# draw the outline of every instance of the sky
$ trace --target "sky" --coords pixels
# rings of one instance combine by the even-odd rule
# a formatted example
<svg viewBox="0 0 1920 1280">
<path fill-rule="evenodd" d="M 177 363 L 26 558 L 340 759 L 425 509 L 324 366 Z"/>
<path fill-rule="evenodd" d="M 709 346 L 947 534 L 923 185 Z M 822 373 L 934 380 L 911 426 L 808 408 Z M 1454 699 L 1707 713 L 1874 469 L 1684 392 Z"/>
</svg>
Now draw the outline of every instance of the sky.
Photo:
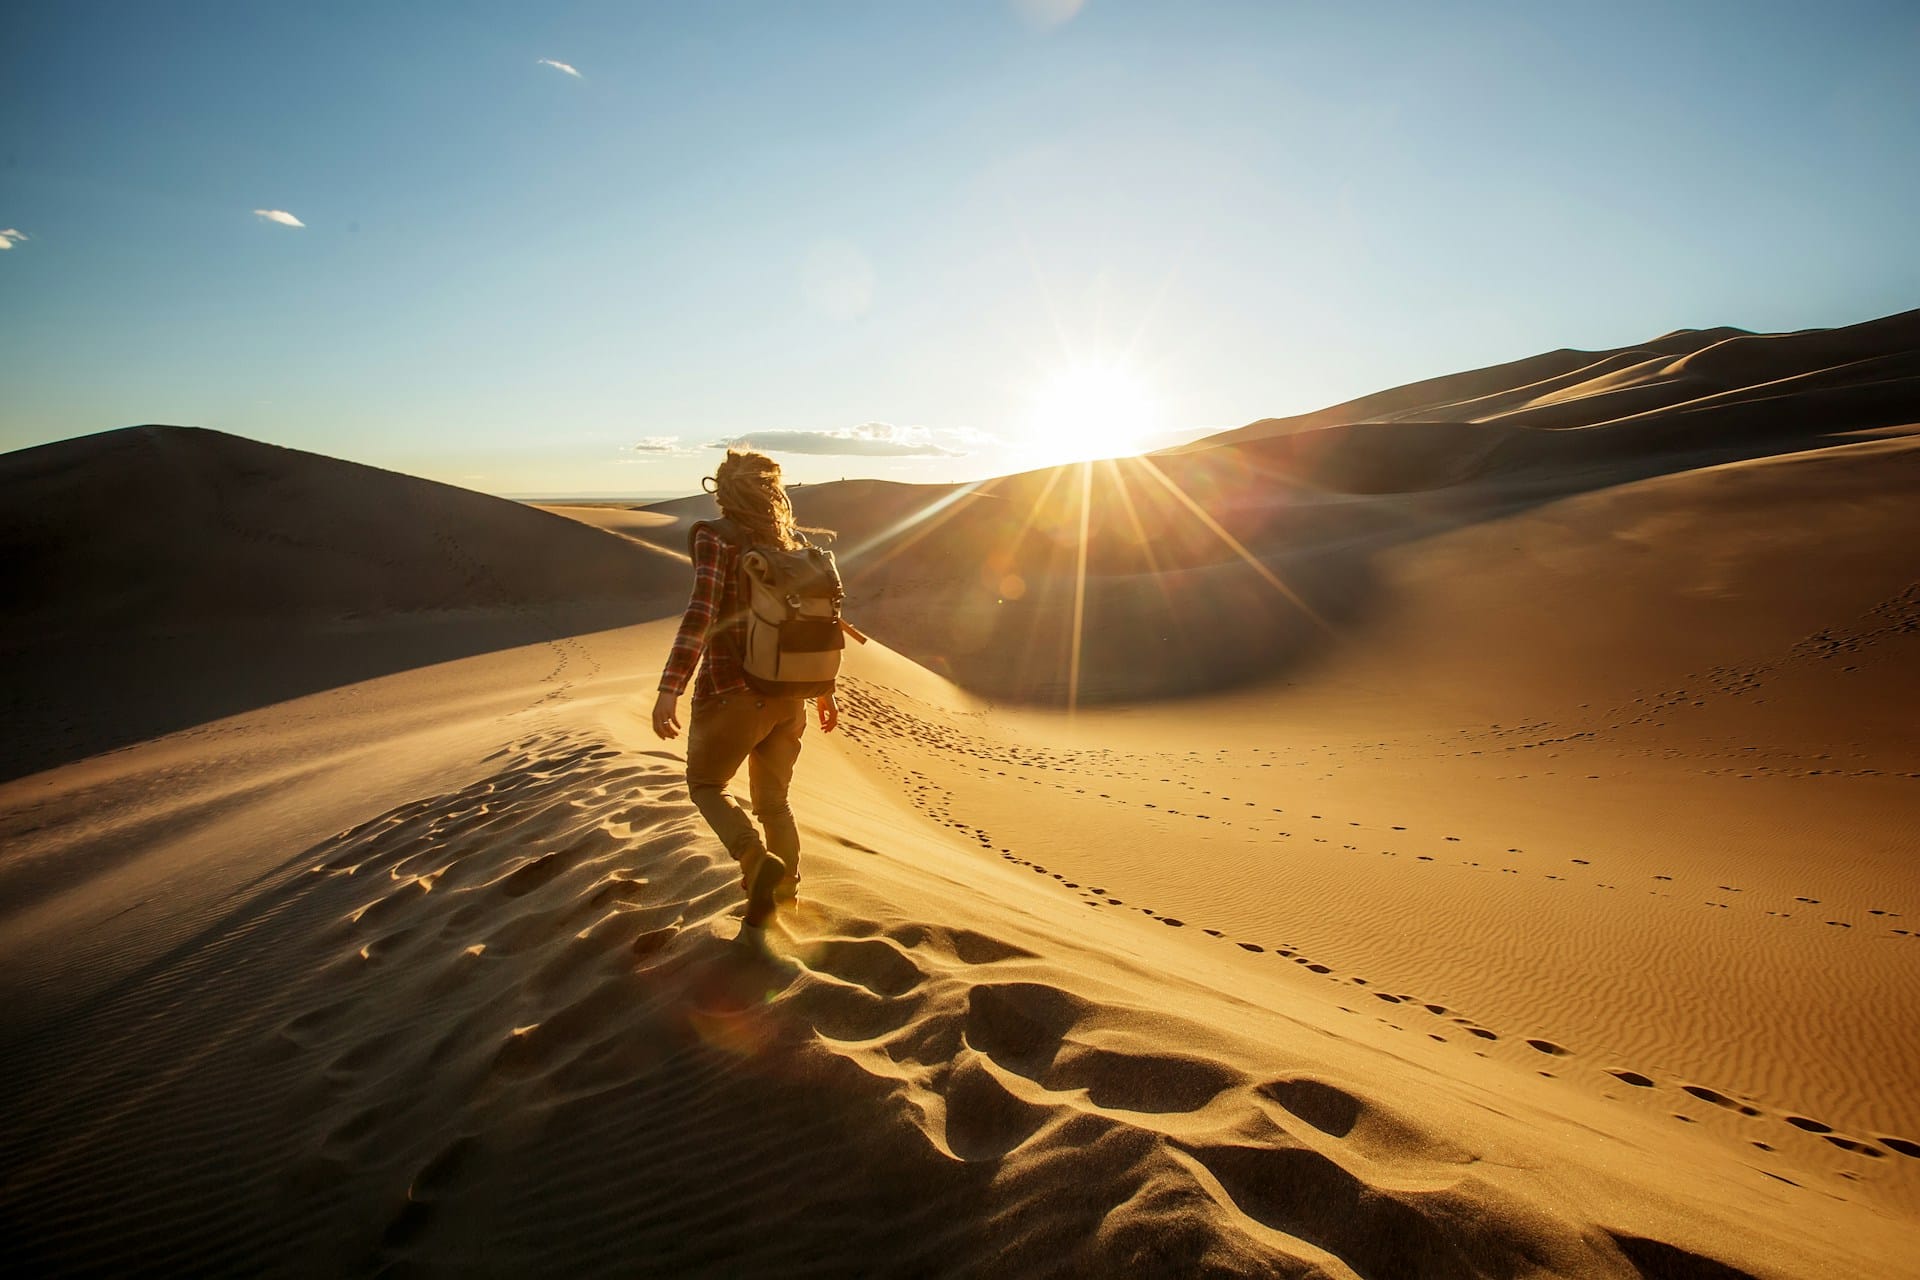
<svg viewBox="0 0 1920 1280">
<path fill-rule="evenodd" d="M 9 6 L 0 64 L 0 450 L 146 422 L 195 424 L 507 495 L 661 495 L 692 492 L 731 441 L 774 452 L 792 479 L 958 480 L 1171 442 L 1545 349 L 1623 346 L 1677 328 L 1728 324 L 1765 331 L 1848 324 L 1920 305 L 1920 5 L 1889 3 L 1245 3 L 1012 0 L 933 2 L 126 4 L 23 0 Z"/>
</svg>

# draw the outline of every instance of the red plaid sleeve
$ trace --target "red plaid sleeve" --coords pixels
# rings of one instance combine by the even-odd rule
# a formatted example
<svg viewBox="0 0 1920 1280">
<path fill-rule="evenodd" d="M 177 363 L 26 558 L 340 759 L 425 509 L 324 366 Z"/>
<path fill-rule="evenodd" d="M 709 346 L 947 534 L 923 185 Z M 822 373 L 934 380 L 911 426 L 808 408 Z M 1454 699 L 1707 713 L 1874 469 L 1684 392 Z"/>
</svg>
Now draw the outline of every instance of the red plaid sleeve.
<svg viewBox="0 0 1920 1280">
<path fill-rule="evenodd" d="M 720 609 L 724 588 L 720 538 L 708 528 L 701 528 L 695 532 L 692 549 L 694 579 L 691 597 L 681 625 L 677 632 L 658 689 L 680 696 L 692 680 Z"/>
</svg>

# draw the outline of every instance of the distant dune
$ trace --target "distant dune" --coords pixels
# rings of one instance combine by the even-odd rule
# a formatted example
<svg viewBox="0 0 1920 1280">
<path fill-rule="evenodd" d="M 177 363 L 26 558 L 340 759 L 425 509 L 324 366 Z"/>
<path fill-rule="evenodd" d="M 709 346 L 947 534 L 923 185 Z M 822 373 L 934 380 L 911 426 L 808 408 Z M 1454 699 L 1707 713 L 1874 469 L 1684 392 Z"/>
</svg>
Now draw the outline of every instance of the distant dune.
<svg viewBox="0 0 1920 1280">
<path fill-rule="evenodd" d="M 530 606 L 558 601 L 629 599 L 659 589 L 661 577 L 619 543 L 524 506 L 438 483 L 198 428 L 144 425 L 8 454 L 0 464 L 0 494 L 7 520 L 0 530 L 11 579 L 11 622 L 72 629 L 241 618 L 323 618 Z M 97 581 L 134 584 L 129 594 L 102 595 L 82 588 Z"/>
<path fill-rule="evenodd" d="M 1789 423 L 1797 396 L 1811 387 L 1876 389 L 1846 416 L 1819 422 L 1799 421 L 1792 429 L 1811 435 L 1911 421 L 1920 369 L 1920 311 L 1911 311 L 1840 329 L 1762 335 L 1734 329 L 1680 330 L 1636 346 L 1606 351 L 1562 350 L 1511 363 L 1415 383 L 1294 418 L 1267 419 L 1182 447 L 1186 452 L 1360 424 L 1412 421 L 1498 424 L 1508 428 L 1595 429 L 1602 437 L 1639 415 L 1664 411 L 1689 420 L 1702 410 L 1743 402 L 1754 410 L 1743 419 L 1715 418 L 1718 434 L 1705 428 L 1659 438 L 1659 442 L 1697 448 L 1738 447 Z M 1538 445 L 1539 452 L 1520 450 L 1531 461 L 1551 459 L 1553 445 Z M 1628 448 L 1644 448 L 1656 439 L 1628 431 Z"/>
<path fill-rule="evenodd" d="M 10 656 L 1 689 L 13 731 L 0 751 L 0 778 L 315 689 L 580 628 L 589 615 L 607 626 L 657 614 L 665 597 L 684 590 L 673 559 L 525 506 L 459 488 L 198 428 L 143 425 L 0 456 L 0 556 L 8 605 L 1 644 Z"/>
<path fill-rule="evenodd" d="M 537 508 L 207 431 L 141 427 L 0 457 L 0 559 L 8 576 L 0 856 L 0 1234 L 25 1272 L 1354 1277 L 1796 1280 L 1914 1275 L 1920 1230 L 1920 422 L 1914 313 L 1828 333 L 1679 331 L 1619 352 L 1561 352 L 1426 382 L 1154 456 L 943 487 L 847 481 L 797 490 L 801 518 L 837 529 L 853 614 L 877 639 L 848 651 L 839 733 L 808 731 L 792 798 L 805 845 L 801 899 L 776 928 L 792 980 L 740 954 L 738 873 L 687 802 L 683 747 L 650 734 L 646 715 L 686 592 L 685 529 L 712 501 Z"/>
</svg>

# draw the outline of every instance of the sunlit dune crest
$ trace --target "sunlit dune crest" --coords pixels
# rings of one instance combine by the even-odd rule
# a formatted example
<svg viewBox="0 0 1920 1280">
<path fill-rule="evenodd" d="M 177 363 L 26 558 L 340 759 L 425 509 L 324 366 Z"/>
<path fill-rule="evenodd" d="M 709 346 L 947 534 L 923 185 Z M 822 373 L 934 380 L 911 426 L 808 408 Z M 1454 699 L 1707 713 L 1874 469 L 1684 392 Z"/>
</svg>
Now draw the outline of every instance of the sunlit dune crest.
<svg viewBox="0 0 1920 1280">
<path fill-rule="evenodd" d="M 1800 1277 L 1905 1275 L 1920 1241 L 1920 878 L 1912 833 L 1920 719 L 1920 311 L 1842 329 L 1778 335 L 1683 330 L 1615 351 L 1548 351 L 1144 456 L 1108 447 L 1162 426 L 1121 369 L 1076 367 L 1036 389 L 1035 412 L 1058 425 L 1053 465 L 941 487 L 855 479 L 794 489 L 799 519 L 835 529 L 850 617 L 875 639 L 847 650 L 837 733 L 808 732 L 792 801 L 803 830 L 801 897 L 774 931 L 797 976 L 742 955 L 739 872 L 687 804 L 683 745 L 651 736 L 644 716 L 688 593 L 687 530 L 713 500 L 532 506 L 214 431 L 147 425 L 0 457 L 0 562 L 9 566 L 0 812 L 0 1131 L 15 1256 L 34 1271 L 435 1271 L 758 1274 Z"/>
</svg>

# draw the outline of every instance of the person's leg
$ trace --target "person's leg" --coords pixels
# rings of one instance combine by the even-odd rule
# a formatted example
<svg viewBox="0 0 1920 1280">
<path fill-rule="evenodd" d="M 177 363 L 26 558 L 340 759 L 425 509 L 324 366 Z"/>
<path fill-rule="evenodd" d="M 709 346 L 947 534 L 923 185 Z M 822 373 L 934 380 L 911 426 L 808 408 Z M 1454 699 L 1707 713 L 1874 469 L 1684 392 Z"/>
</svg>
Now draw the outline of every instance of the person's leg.
<svg viewBox="0 0 1920 1280">
<path fill-rule="evenodd" d="M 694 700 L 688 729 L 687 776 L 691 800 L 741 868 L 745 885 L 766 849 L 747 813 L 727 794 L 726 787 L 752 749 L 761 731 L 760 717 L 764 714 L 753 698 L 736 694 Z"/>
<path fill-rule="evenodd" d="M 766 731 L 748 755 L 749 787 L 754 810 L 764 830 L 767 849 L 786 869 L 773 893 L 780 898 L 792 898 L 798 890 L 800 845 L 797 828 L 789 803 L 789 790 L 806 723 L 806 700 L 798 698 L 766 699 Z M 754 903 L 749 902 L 749 919 L 753 919 Z"/>
</svg>

